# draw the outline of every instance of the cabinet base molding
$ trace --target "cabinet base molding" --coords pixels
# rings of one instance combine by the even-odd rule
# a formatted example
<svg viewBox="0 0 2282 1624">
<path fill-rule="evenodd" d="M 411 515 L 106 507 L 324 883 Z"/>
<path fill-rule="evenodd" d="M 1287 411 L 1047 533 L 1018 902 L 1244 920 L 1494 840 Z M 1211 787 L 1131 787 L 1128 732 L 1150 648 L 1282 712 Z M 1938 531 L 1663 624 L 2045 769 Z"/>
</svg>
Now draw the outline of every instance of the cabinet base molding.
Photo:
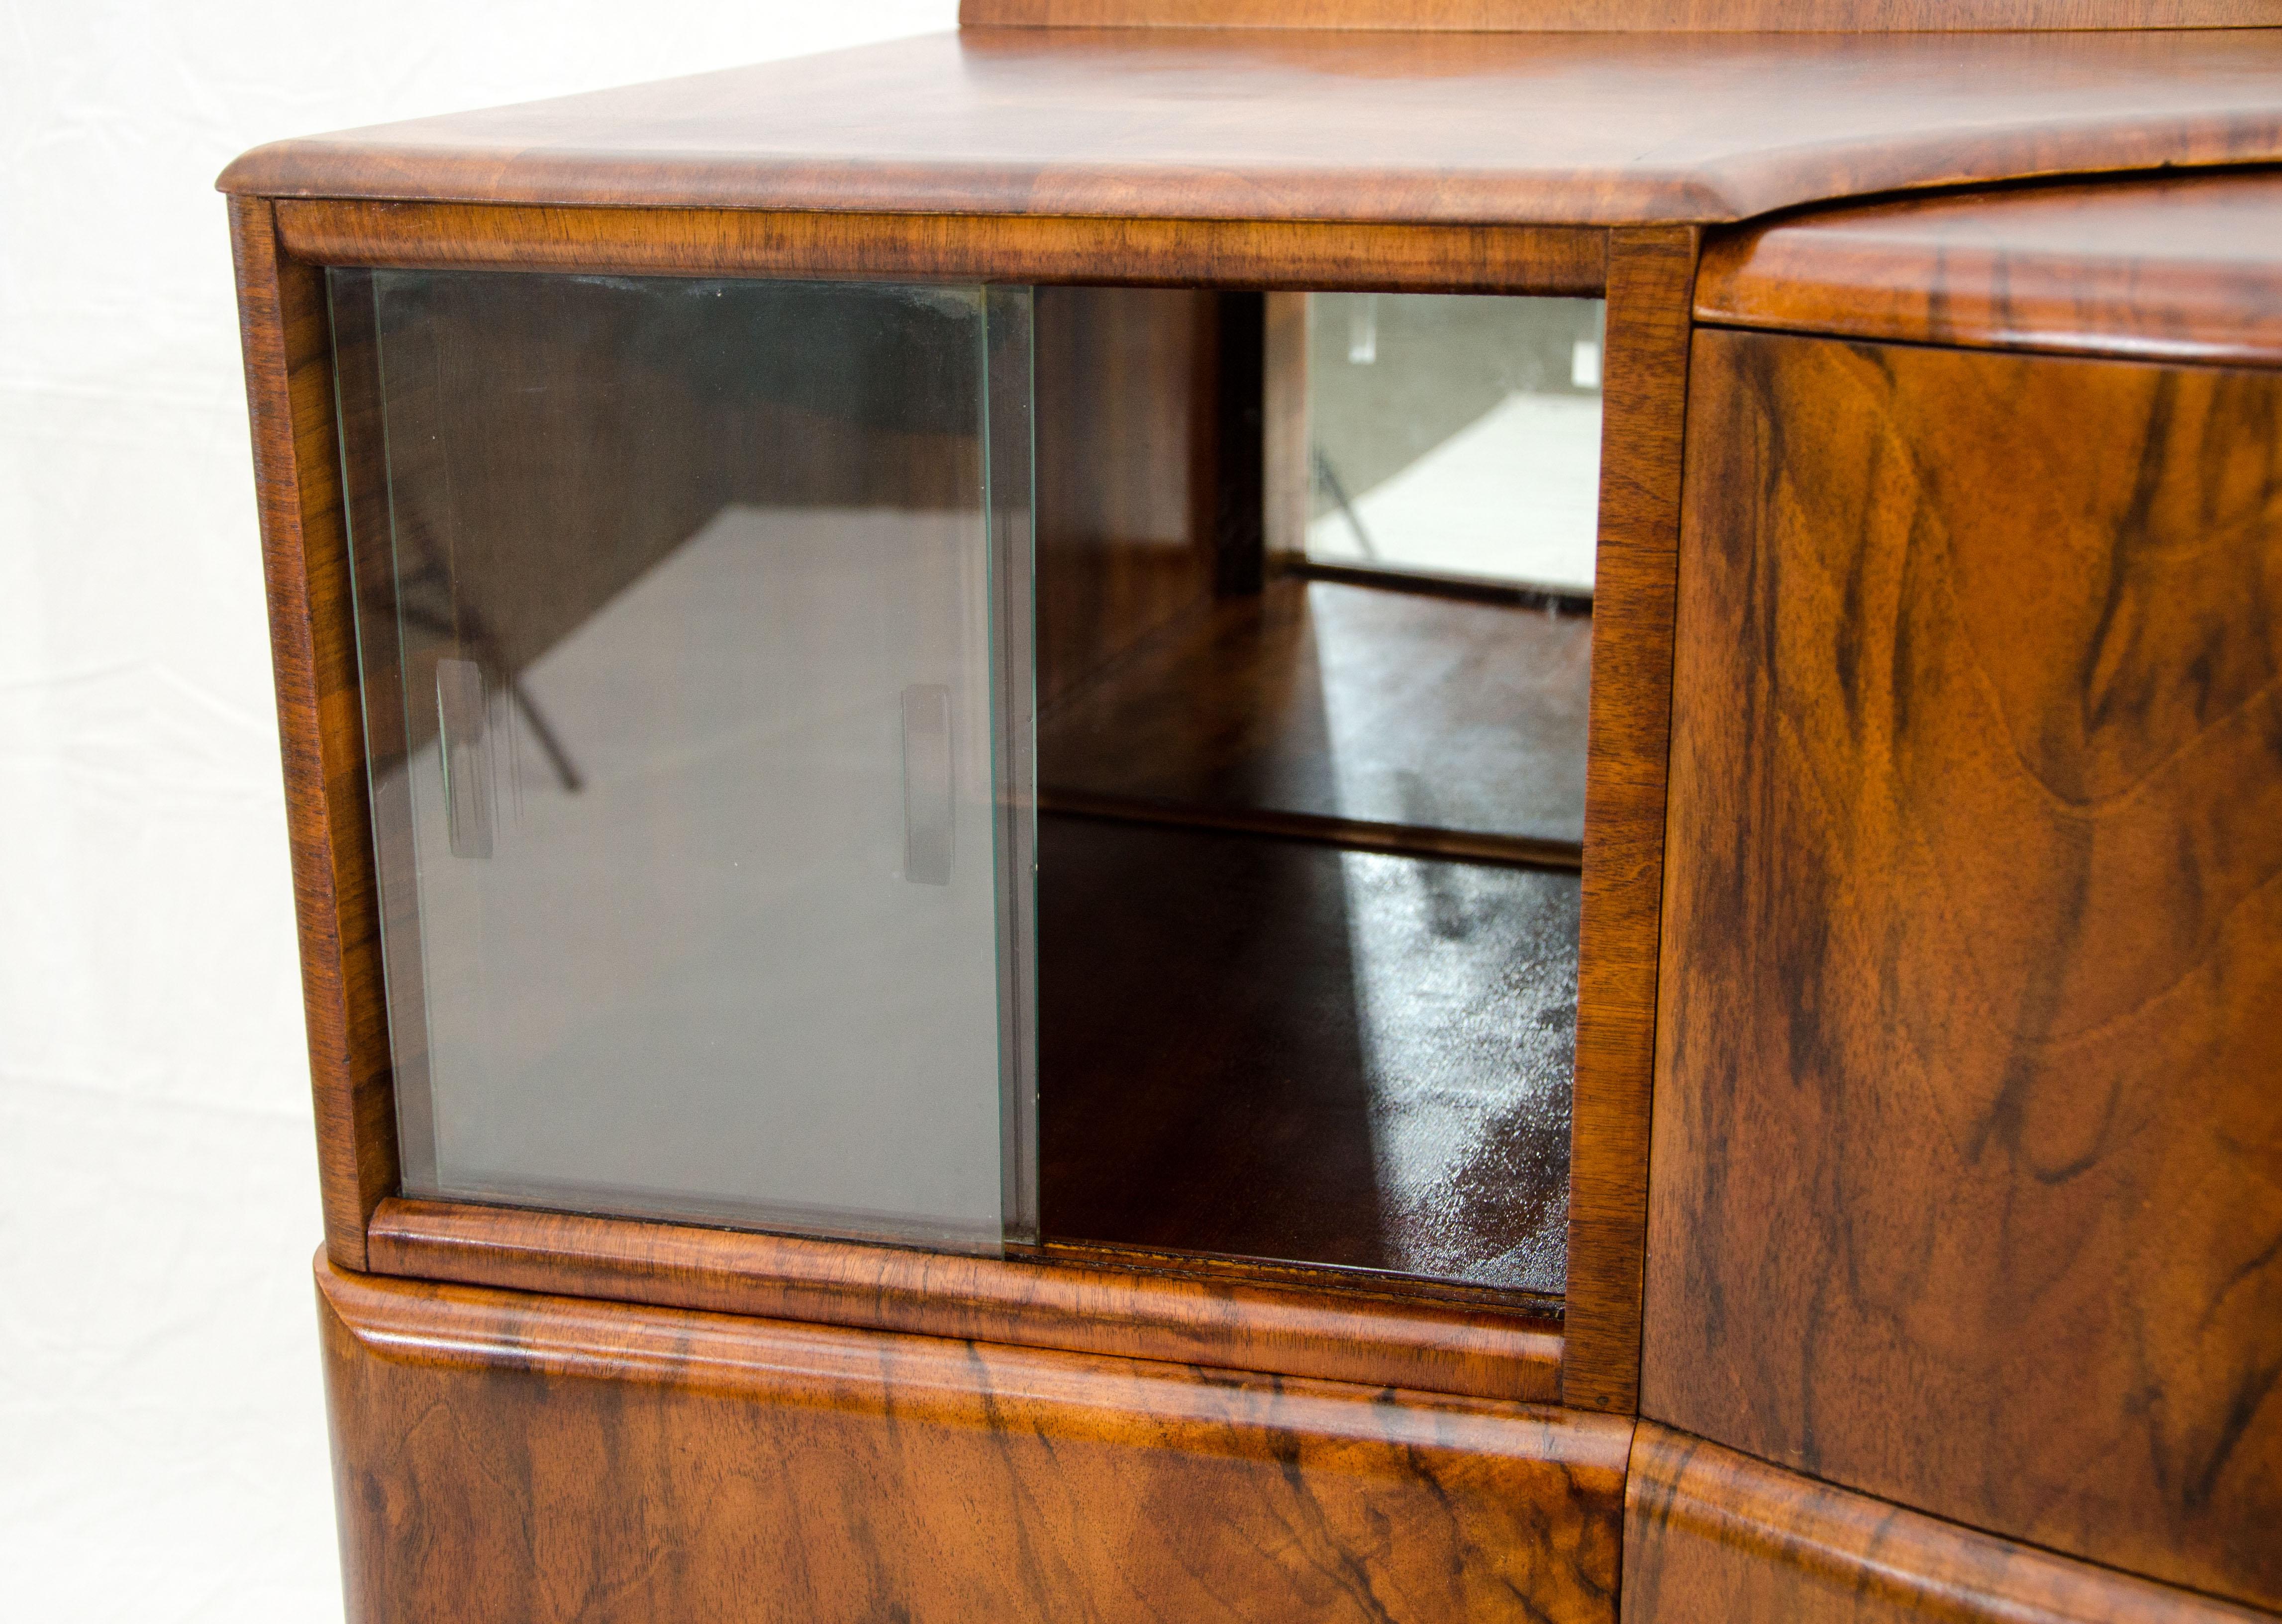
<svg viewBox="0 0 2282 1624">
<path fill-rule="evenodd" d="M 1629 1421 L 1517 1403 L 1429 1397 L 1401 1391 L 349 1274 L 320 1259 L 316 1267 L 351 1624 L 418 1620 L 963 1619 L 1614 1619 Z"/>
<path fill-rule="evenodd" d="M 2207 1624 L 2268 1619 L 2269 1615 L 1979 1532 L 1801 1475 L 1645 1420 L 1635 1434 L 1626 1496 L 1624 1617 L 1640 1624 L 1688 1620 L 1786 1620 L 1805 1624 L 1910 1624 L 1929 1620 L 1981 1624 Z"/>
</svg>

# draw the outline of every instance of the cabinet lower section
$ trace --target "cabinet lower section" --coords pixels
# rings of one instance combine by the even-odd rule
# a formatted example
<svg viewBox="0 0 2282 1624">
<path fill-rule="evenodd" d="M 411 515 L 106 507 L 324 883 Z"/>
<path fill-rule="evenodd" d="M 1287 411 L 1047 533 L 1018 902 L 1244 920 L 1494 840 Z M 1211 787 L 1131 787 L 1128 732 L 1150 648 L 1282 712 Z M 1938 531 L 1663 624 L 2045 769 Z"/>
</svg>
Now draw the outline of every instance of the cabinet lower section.
<svg viewBox="0 0 2282 1624">
<path fill-rule="evenodd" d="M 351 1624 L 791 1620 L 1607 1620 L 1615 1617 L 1629 1421 L 1543 1407 L 383 1278 L 337 1271 L 321 1261 L 317 1270 Z"/>
</svg>

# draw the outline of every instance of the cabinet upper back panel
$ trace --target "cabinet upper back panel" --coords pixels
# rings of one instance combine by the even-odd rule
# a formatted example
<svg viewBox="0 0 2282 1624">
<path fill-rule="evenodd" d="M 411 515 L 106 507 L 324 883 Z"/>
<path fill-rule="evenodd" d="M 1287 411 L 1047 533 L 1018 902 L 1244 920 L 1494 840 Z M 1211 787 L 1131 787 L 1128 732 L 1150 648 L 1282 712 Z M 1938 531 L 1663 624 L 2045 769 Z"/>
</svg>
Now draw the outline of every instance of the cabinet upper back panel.
<svg viewBox="0 0 2282 1624">
<path fill-rule="evenodd" d="M 1128 217 L 1606 225 L 1723 221 L 1813 201 L 1930 185 L 2173 164 L 2230 164 L 2282 159 L 2282 29 L 1985 35 L 1391 34 L 1363 31 L 978 28 L 663 82 L 272 144 L 242 156 L 221 178 L 223 190 L 263 195 L 515 203 Z"/>
</svg>

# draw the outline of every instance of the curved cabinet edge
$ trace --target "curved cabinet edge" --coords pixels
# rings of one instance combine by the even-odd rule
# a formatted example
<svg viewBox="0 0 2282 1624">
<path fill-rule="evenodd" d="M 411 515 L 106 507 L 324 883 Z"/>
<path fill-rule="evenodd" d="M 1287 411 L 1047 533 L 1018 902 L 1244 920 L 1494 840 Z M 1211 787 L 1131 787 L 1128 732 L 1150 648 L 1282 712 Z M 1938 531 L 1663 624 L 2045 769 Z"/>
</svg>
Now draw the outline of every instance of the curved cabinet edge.
<svg viewBox="0 0 2282 1624">
<path fill-rule="evenodd" d="M 1707 241 L 1695 292 L 1697 321 L 1727 326 L 1879 340 L 2207 363 L 2282 365 L 2282 172 L 2224 171 L 1945 194 L 1802 214 L 1721 233 Z"/>
<path fill-rule="evenodd" d="M 1966 1527 L 1814 1480 L 1645 1420 L 1635 1434 L 1626 1493 L 1624 1589 L 1626 1624 L 1710 1619 L 1890 1624 L 1936 1620 L 1973 1624 L 2225 1624 L 2272 1616 Z"/>
<path fill-rule="evenodd" d="M 376 1278 L 338 1270 L 320 1258 L 317 1272 L 350 1620 L 550 1620 L 601 1617 L 1254 1617 L 1612 1620 L 1630 1421 L 1531 1406 L 604 1302 Z"/>
</svg>

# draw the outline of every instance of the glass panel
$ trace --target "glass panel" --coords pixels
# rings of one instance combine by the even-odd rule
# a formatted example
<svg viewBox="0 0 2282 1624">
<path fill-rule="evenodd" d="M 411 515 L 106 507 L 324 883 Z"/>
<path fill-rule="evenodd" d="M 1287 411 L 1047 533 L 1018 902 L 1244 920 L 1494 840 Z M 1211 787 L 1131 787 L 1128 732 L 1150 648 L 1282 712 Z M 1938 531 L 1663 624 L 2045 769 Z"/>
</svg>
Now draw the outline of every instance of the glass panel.
<svg viewBox="0 0 2282 1624">
<path fill-rule="evenodd" d="M 1318 292 L 1308 297 L 1307 394 L 1311 482 L 1305 550 L 1313 562 L 1520 584 L 1565 595 L 1590 595 L 1596 532 L 1604 302 L 1588 299 Z"/>
<path fill-rule="evenodd" d="M 1030 307 L 1027 290 L 412 271 L 330 274 L 405 1186 L 408 1193 L 983 1247 L 1036 1236 L 1028 987 Z"/>
</svg>

